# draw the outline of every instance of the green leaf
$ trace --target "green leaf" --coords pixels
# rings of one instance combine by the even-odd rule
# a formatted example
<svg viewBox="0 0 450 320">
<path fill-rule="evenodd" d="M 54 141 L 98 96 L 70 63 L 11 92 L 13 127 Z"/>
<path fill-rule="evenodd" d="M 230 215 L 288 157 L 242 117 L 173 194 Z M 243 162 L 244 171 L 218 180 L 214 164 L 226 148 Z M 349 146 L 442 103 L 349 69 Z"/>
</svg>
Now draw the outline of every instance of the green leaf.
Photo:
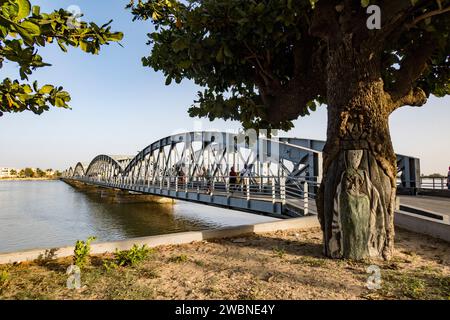
<svg viewBox="0 0 450 320">
<path fill-rule="evenodd" d="M 119 41 L 123 39 L 124 34 L 122 32 L 119 32 L 111 34 L 108 38 L 108 40 L 113 41 Z"/>
<path fill-rule="evenodd" d="M 89 43 L 82 40 L 79 44 L 81 49 L 85 52 L 89 52 Z"/>
<path fill-rule="evenodd" d="M 57 42 L 60 48 L 63 52 L 67 52 L 67 48 L 66 47 L 62 42 L 58 40 Z"/>
<path fill-rule="evenodd" d="M 28 85 L 24 85 L 23 87 L 23 91 L 27 94 L 33 93 L 32 92 L 32 88 Z"/>
<path fill-rule="evenodd" d="M 62 99 L 58 97 L 56 98 L 55 99 L 55 106 L 58 107 L 64 107 L 66 105 L 63 99 Z"/>
<path fill-rule="evenodd" d="M 54 86 L 50 85 L 44 85 L 39 91 L 40 94 L 50 94 L 50 93 L 54 88 Z"/>
<path fill-rule="evenodd" d="M 22 23 L 13 25 L 15 28 L 25 42 L 25 43 L 29 45 L 33 45 L 35 41 L 35 39 L 34 38 L 40 34 L 40 30 L 39 26 L 32 22 L 28 21 L 23 21 Z"/>
<path fill-rule="evenodd" d="M 192 64 L 191 60 L 184 60 L 180 62 L 180 64 L 179 62 L 177 66 L 182 69 L 186 69 L 190 67 Z"/>
<path fill-rule="evenodd" d="M 29 1 L 27 0 L 16 0 L 16 2 L 18 5 L 18 12 L 16 17 L 16 21 L 20 20 L 26 17 L 30 14 L 31 6 Z"/>
<path fill-rule="evenodd" d="M 35 16 L 39 16 L 40 14 L 40 7 L 36 5 L 32 7 L 32 14 Z"/>
<path fill-rule="evenodd" d="M 175 53 L 177 53 L 187 48 L 188 47 L 188 43 L 186 39 L 184 38 L 179 38 L 173 42 L 171 46 Z"/>
</svg>

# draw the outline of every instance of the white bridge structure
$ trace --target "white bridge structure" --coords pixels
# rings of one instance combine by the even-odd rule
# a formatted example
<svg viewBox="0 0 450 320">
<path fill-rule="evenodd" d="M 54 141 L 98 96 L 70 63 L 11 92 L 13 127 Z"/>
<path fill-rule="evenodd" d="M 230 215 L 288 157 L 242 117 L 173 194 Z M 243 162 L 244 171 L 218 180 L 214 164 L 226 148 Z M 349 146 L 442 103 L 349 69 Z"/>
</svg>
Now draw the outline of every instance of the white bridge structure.
<svg viewBox="0 0 450 320">
<path fill-rule="evenodd" d="M 63 180 L 73 180 L 100 187 L 117 189 L 144 194 L 149 194 L 233 209 L 274 216 L 278 218 L 316 214 L 315 198 L 322 176 L 322 151 L 325 141 L 295 138 L 269 137 L 247 132 L 239 134 L 220 132 L 188 132 L 169 136 L 154 142 L 145 148 L 135 156 L 98 155 L 89 163 L 79 163 L 63 172 Z M 399 177 L 400 186 L 408 189 L 415 188 L 420 178 L 419 159 L 398 155 Z M 231 173 L 232 167 L 238 176 Z"/>
</svg>

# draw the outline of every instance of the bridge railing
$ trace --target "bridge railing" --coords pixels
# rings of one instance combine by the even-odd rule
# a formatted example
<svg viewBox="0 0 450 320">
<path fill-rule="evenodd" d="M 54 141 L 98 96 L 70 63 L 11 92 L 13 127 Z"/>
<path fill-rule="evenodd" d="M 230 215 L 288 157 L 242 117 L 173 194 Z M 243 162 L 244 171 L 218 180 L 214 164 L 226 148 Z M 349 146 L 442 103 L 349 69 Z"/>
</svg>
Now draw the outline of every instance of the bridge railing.
<svg viewBox="0 0 450 320">
<path fill-rule="evenodd" d="M 209 178 L 201 176 L 196 177 L 176 176 L 162 176 L 151 179 L 140 179 L 128 177 L 115 177 L 107 178 L 99 176 L 100 177 L 82 177 L 73 179 L 89 183 L 100 184 L 115 188 L 133 189 L 134 188 L 156 188 L 162 190 L 168 190 L 178 192 L 192 192 L 200 194 L 206 194 L 211 196 L 218 195 L 237 198 L 242 198 L 248 200 L 257 200 L 270 201 L 273 203 L 280 202 L 284 205 L 300 208 L 305 215 L 314 211 L 310 210 L 310 200 L 315 198 L 318 185 L 317 180 L 313 177 L 295 177 L 263 176 L 233 177 L 228 176 L 212 177 Z"/>
<path fill-rule="evenodd" d="M 425 189 L 440 190 L 444 190 L 448 189 L 447 181 L 447 177 L 427 177 L 425 176 L 420 178 L 420 186 L 417 187 L 417 189 Z M 406 183 L 406 181 L 404 181 L 399 178 L 397 180 L 397 185 L 399 188 L 403 187 Z M 410 181 L 410 186 L 412 183 L 416 183 L 416 181 Z"/>
</svg>

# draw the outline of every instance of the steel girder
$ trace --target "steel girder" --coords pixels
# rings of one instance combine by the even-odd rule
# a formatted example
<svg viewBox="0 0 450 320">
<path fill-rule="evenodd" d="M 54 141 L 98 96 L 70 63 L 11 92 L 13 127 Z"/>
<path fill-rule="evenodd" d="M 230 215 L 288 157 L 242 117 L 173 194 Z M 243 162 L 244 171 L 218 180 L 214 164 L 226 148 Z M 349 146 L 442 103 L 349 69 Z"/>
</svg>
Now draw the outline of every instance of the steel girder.
<svg viewBox="0 0 450 320">
<path fill-rule="evenodd" d="M 162 180 L 166 177 L 181 175 L 188 177 L 200 176 L 207 172 L 216 179 L 224 181 L 233 165 L 237 172 L 245 165 L 251 167 L 253 176 L 299 177 L 301 176 L 319 182 L 322 174 L 317 165 L 321 163 L 321 152 L 299 144 L 295 144 L 275 138 L 270 139 L 249 134 L 236 134 L 221 132 L 190 132 L 173 135 L 159 140 L 151 144 L 144 149 L 135 157 L 130 162 L 122 171 L 122 176 L 126 179 L 151 181 L 151 183 Z"/>
<path fill-rule="evenodd" d="M 72 167 L 65 171 L 64 175 L 70 177 L 76 176 L 97 177 L 136 180 L 140 179 L 154 183 L 170 176 L 183 175 L 187 177 L 200 176 L 207 172 L 215 178 L 219 179 L 227 177 L 232 165 L 238 173 L 245 164 L 251 165 L 253 176 L 265 176 L 295 178 L 304 178 L 311 181 L 320 183 L 322 175 L 322 151 L 326 141 L 283 137 L 277 138 L 258 137 L 255 132 L 237 134 L 222 132 L 188 132 L 169 136 L 154 142 L 146 147 L 134 157 L 100 155 L 94 158 L 87 167 L 79 162 L 72 170 Z M 402 185 L 406 187 L 419 186 L 420 172 L 420 159 L 401 155 L 397 155 L 398 170 L 401 177 Z"/>
</svg>

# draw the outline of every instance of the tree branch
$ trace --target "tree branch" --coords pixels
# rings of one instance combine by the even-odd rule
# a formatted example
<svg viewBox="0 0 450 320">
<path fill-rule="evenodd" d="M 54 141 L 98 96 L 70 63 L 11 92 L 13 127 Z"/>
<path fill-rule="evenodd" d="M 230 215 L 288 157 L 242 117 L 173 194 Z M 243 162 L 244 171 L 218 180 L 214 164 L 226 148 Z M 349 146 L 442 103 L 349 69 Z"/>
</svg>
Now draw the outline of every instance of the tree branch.
<svg viewBox="0 0 450 320">
<path fill-rule="evenodd" d="M 417 87 L 415 88 L 410 90 L 408 94 L 397 100 L 392 102 L 391 106 L 392 106 L 390 112 L 392 112 L 401 107 L 407 105 L 415 107 L 420 107 L 424 105 L 427 101 L 428 98 L 426 94 L 421 88 Z"/>
<path fill-rule="evenodd" d="M 416 48 L 407 53 L 401 64 L 400 69 L 394 74 L 395 80 L 395 88 L 389 93 L 394 101 L 400 101 L 406 96 L 410 94 L 414 87 L 415 82 L 419 79 L 427 68 L 430 59 L 435 49 L 435 44 L 430 37 L 424 36 Z"/>
<path fill-rule="evenodd" d="M 450 7 L 447 7 L 447 8 L 435 10 L 436 11 L 431 11 L 420 16 L 416 18 L 410 23 L 405 26 L 409 29 L 411 28 L 421 21 L 422 21 L 428 18 L 448 12 L 450 12 Z"/>
</svg>

